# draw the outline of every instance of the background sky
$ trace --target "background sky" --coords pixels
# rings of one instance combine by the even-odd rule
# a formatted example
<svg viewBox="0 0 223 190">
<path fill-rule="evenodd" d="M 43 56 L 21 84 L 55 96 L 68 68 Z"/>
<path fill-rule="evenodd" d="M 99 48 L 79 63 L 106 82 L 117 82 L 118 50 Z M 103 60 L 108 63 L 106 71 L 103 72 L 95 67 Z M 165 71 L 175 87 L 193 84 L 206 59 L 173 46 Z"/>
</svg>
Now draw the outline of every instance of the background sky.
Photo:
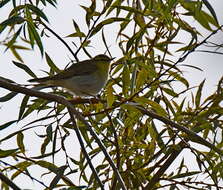
<svg viewBox="0 0 223 190">
<path fill-rule="evenodd" d="M 203 72 L 184 67 L 184 75 L 190 82 L 191 86 L 199 85 L 202 80 L 206 79 L 205 87 L 203 93 L 203 97 L 207 96 L 216 89 L 216 84 L 223 75 L 223 55 L 194 52 L 184 62 L 184 64 L 192 65 L 202 68 Z M 50 24 L 53 30 L 57 32 L 60 36 L 64 37 L 73 32 L 72 18 L 80 23 L 84 18 L 85 11 L 78 6 L 81 5 L 88 5 L 90 1 L 84 0 L 81 1 L 71 1 L 68 3 L 63 3 L 66 1 L 58 1 L 57 10 L 53 7 L 48 7 L 45 11 L 49 18 Z M 22 84 L 27 84 L 27 80 L 31 78 L 22 71 L 12 64 L 12 59 L 15 60 L 9 51 L 4 52 L 5 48 L 0 45 L 0 76 L 10 79 Z M 45 40 L 44 41 L 44 45 L 47 52 L 55 62 L 59 68 L 63 69 L 72 57 L 68 51 L 54 36 Z M 0 125 L 6 122 L 17 118 L 20 103 L 23 96 L 19 94 L 17 97 L 6 103 L 0 103 Z M 23 53 L 24 62 L 39 76 L 43 76 L 45 74 L 40 70 L 48 70 L 45 60 L 40 56 L 38 48 L 36 46 L 34 51 L 27 51 Z M 122 56 L 116 47 L 117 47 L 115 40 L 115 28 L 109 27 L 111 28 L 105 28 L 105 32 L 107 32 L 111 35 L 108 39 L 108 43 L 111 47 L 110 49 L 112 56 L 117 57 Z M 216 11 L 220 24 L 223 24 L 223 16 L 222 12 L 223 8 L 223 0 L 213 0 L 208 2 L 210 2 Z M 94 40 L 93 46 L 90 52 L 92 56 L 105 52 L 105 47 L 99 42 L 101 39 Z M 24 140 L 28 143 L 27 149 L 31 151 L 39 146 L 35 141 L 35 135 L 32 134 Z M 0 139 L 11 132 L 19 129 L 25 123 L 21 122 L 17 125 L 14 125 L 0 132 Z M 25 183 L 18 178 L 15 182 L 20 186 L 24 188 L 32 187 L 34 189 L 38 189 L 40 185 L 28 181 Z M 211 38 L 214 42 L 223 43 L 223 34 L 219 32 L 218 34 Z M 0 22 L 6 19 L 8 14 L 8 8 L 5 8 L 0 11 Z M 74 147 L 70 146 L 70 151 L 76 151 L 73 153 L 78 155 L 79 149 L 78 143 L 72 139 Z M 15 148 L 13 140 L 11 144 L 4 144 L 0 145 L 1 149 Z M 1 96 L 9 92 L 5 90 L 0 89 L 0 96 Z M 204 31 L 204 36 L 207 36 L 210 32 L 203 29 L 201 30 Z M 84 55 L 80 54 L 79 58 L 82 60 L 86 58 Z M 87 31 L 86 25 L 81 27 Z M 196 23 L 193 20 L 192 25 Z M 0 40 L 3 38 L 1 35 Z M 70 41 L 72 40 L 68 39 L 66 40 Z M 48 178 L 44 178 L 45 181 Z"/>
</svg>

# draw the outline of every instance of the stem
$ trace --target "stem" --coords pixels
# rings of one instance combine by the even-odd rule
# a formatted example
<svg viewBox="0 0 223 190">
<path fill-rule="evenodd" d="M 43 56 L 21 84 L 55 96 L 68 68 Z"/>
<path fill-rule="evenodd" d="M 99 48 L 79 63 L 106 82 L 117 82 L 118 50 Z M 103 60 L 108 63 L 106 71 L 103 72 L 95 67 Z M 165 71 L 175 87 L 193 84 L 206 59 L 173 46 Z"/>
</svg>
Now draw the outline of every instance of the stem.
<svg viewBox="0 0 223 190">
<path fill-rule="evenodd" d="M 85 148 L 84 143 L 82 139 L 81 135 L 79 131 L 75 120 L 72 112 L 69 107 L 68 110 L 68 111 L 70 115 L 72 123 L 73 123 L 74 127 L 75 128 L 73 128 L 76 134 L 80 144 L 82 150 L 84 155 L 85 156 L 90 167 L 98 183 L 102 190 L 104 190 L 104 186 L 101 181 L 98 175 L 96 170 L 95 169 L 87 152 Z"/>
<path fill-rule="evenodd" d="M 0 171 L 0 178 L 2 181 L 3 182 L 6 184 L 14 190 L 23 190 L 20 188 L 12 181 L 2 173 Z"/>
<path fill-rule="evenodd" d="M 50 28 L 43 22 L 41 21 L 40 23 L 49 31 L 57 38 L 61 41 L 70 52 L 78 62 L 78 58 L 77 58 L 75 53 L 74 53 L 70 47 L 65 41 L 66 40 L 64 40 L 55 32 Z"/>
</svg>

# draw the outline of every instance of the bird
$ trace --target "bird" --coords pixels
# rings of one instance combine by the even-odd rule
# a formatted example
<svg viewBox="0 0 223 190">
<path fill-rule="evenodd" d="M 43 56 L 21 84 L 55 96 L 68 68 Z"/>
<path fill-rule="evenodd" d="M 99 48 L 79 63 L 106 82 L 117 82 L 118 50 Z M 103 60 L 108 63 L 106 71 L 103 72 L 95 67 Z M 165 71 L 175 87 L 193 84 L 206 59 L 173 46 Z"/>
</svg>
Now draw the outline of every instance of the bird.
<svg viewBox="0 0 223 190">
<path fill-rule="evenodd" d="M 105 85 L 107 81 L 111 61 L 115 58 L 111 58 L 106 55 L 102 54 L 100 54 L 90 59 L 75 63 L 66 69 L 62 71 L 55 75 L 41 78 L 38 78 L 30 79 L 29 82 L 36 82 L 42 85 L 49 86 L 56 86 L 64 88 L 68 91 L 73 95 L 80 97 L 93 96 L 97 95 L 102 89 Z"/>
</svg>

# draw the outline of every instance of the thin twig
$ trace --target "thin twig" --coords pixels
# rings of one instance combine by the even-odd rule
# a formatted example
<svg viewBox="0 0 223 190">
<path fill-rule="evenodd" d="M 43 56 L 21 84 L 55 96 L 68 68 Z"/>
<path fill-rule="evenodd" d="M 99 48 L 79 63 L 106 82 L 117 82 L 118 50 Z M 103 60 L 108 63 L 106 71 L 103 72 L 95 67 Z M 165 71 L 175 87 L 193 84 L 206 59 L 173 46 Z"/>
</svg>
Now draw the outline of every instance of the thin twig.
<svg viewBox="0 0 223 190">
<path fill-rule="evenodd" d="M 0 180 L 6 184 L 14 190 L 23 190 L 20 188 L 11 180 L 2 173 L 0 171 Z"/>
<path fill-rule="evenodd" d="M 82 150 L 85 157 L 86 157 L 87 161 L 87 162 L 89 165 L 98 183 L 102 190 L 104 190 L 104 186 L 101 181 L 98 175 L 96 170 L 95 169 L 87 152 L 85 148 L 85 146 L 80 133 L 77 126 L 76 122 L 74 118 L 72 110 L 69 107 L 68 110 L 71 120 L 73 124 L 73 128 L 76 134 Z"/>
<path fill-rule="evenodd" d="M 45 28 L 46 29 L 51 32 L 54 36 L 60 40 L 70 52 L 74 57 L 76 60 L 77 62 L 78 60 L 78 59 L 73 51 L 70 47 L 65 41 L 66 40 L 64 40 L 55 32 L 43 22 L 42 21 L 40 22 Z"/>
</svg>

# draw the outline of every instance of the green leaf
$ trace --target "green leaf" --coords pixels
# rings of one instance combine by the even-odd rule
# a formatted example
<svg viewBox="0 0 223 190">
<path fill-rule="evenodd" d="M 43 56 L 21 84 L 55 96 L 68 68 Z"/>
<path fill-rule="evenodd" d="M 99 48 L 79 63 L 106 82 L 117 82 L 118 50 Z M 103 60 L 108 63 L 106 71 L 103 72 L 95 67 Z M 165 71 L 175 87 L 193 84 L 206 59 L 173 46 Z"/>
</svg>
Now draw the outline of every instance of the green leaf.
<svg viewBox="0 0 223 190">
<path fill-rule="evenodd" d="M 28 108 L 24 113 L 20 119 L 24 119 L 26 117 L 34 111 L 38 110 L 42 104 L 42 102 L 36 102 L 31 105 L 27 106 Z"/>
<path fill-rule="evenodd" d="M 45 55 L 47 63 L 52 70 L 57 73 L 61 72 L 60 71 L 60 70 L 54 63 L 50 57 L 46 52 Z"/>
<path fill-rule="evenodd" d="M 30 97 L 31 96 L 26 95 L 26 97 L 25 95 L 21 103 L 19 113 L 18 120 L 22 120 L 21 119 L 27 106 L 28 101 Z"/>
<path fill-rule="evenodd" d="M 175 93 L 173 89 L 161 87 L 163 88 L 161 89 L 169 95 L 173 97 L 178 97 L 178 94 L 176 92 Z"/>
<path fill-rule="evenodd" d="M 41 159 L 54 155 L 61 150 L 59 149 L 57 150 L 56 150 L 53 152 L 48 153 L 44 154 L 40 154 L 39 156 L 31 157 L 31 159 Z"/>
<path fill-rule="evenodd" d="M 13 156 L 15 152 L 16 153 L 19 149 L 18 148 L 17 149 L 3 150 L 0 149 L 0 158 L 4 158 L 9 156 Z"/>
<path fill-rule="evenodd" d="M 11 48 L 10 46 L 10 49 L 12 53 L 15 57 L 15 58 L 21 62 L 23 62 L 23 60 L 19 54 L 14 47 L 13 45 Z"/>
<path fill-rule="evenodd" d="M 51 141 L 52 140 L 53 132 L 52 125 L 49 125 L 46 130 L 47 135 L 47 139 L 48 137 Z"/>
<path fill-rule="evenodd" d="M 117 9 L 116 17 L 117 15 L 117 18 L 120 12 L 120 9 L 117 8 L 117 6 L 120 6 L 122 2 L 122 0 L 116 0 L 109 8 L 106 15 L 107 17 L 116 7 Z"/>
<path fill-rule="evenodd" d="M 2 97 L 0 97 L 0 102 L 5 102 L 10 100 L 15 97 L 18 93 L 14 92 L 11 92 L 6 95 Z"/>
<path fill-rule="evenodd" d="M 0 130 L 2 130 L 10 126 L 14 123 L 18 121 L 16 120 L 12 120 L 14 121 L 10 121 L 2 125 L 0 125 Z"/>
<path fill-rule="evenodd" d="M 198 88 L 198 90 L 195 97 L 195 103 L 197 109 L 200 105 L 201 98 L 203 86 L 205 82 L 205 80 L 203 80 L 200 84 Z"/>
<path fill-rule="evenodd" d="M 9 18 L 1 23 L 0 24 L 2 26 L 11 26 L 16 24 L 20 24 L 25 21 L 24 18 L 23 18 L 20 16 L 13 16 Z"/>
<path fill-rule="evenodd" d="M 75 21 L 75 20 L 72 19 L 74 27 L 76 31 L 77 32 L 81 32 L 81 31 L 78 25 Z"/>
<path fill-rule="evenodd" d="M 140 29 L 140 30 L 133 35 L 128 41 L 126 47 L 126 51 L 129 51 L 130 47 L 132 47 L 134 42 L 135 42 L 137 47 L 138 44 L 137 44 L 140 39 L 141 41 L 141 39 L 143 35 L 146 31 L 147 29 L 147 24 L 145 27 L 141 28 Z"/>
<path fill-rule="evenodd" d="M 106 91 L 107 89 L 107 97 L 106 95 L 107 99 L 107 103 L 108 105 L 106 106 L 111 107 L 113 105 L 115 98 L 113 93 L 114 89 L 113 91 L 112 83 L 111 83 L 107 86 Z"/>
<path fill-rule="evenodd" d="M 57 171 L 58 171 L 56 175 L 53 179 L 50 184 L 49 189 L 54 189 L 52 188 L 56 187 L 57 184 L 64 174 L 65 170 L 68 166 L 62 166 L 57 169 Z"/>
<path fill-rule="evenodd" d="M 86 37 L 86 35 L 82 32 L 76 32 L 71 34 L 70 34 L 65 37 Z"/>
<path fill-rule="evenodd" d="M 193 68 L 200 71 L 204 71 L 202 69 L 196 66 L 185 64 L 180 65 L 183 66 Z"/>
<path fill-rule="evenodd" d="M 92 0 L 91 2 L 93 3 L 89 6 L 91 7 L 85 7 L 87 6 L 80 5 L 86 12 L 86 14 L 85 19 L 88 26 L 89 28 L 90 24 L 90 20 L 93 19 L 93 16 L 100 15 L 95 11 L 96 7 L 96 0 Z"/>
<path fill-rule="evenodd" d="M 8 25 L 1 25 L 0 23 L 0 34 L 4 31 L 7 26 Z"/>
<path fill-rule="evenodd" d="M 28 22 L 28 26 L 29 30 L 32 34 L 32 35 L 34 38 L 39 48 L 42 55 L 43 55 L 44 50 L 43 47 L 41 39 L 37 31 L 36 30 L 36 29 L 32 23 Z"/>
<path fill-rule="evenodd" d="M 12 39 L 6 44 L 7 48 L 4 50 L 7 51 L 7 49 L 11 48 L 14 44 L 17 38 L 20 34 L 22 27 L 23 26 L 21 26 L 18 31 L 14 34 Z"/>
<path fill-rule="evenodd" d="M 12 181 L 14 179 L 21 174 L 25 172 L 23 171 L 28 172 L 27 169 L 27 168 L 33 164 L 32 162 L 28 161 L 23 161 L 25 162 L 21 162 L 15 165 L 16 169 L 17 167 L 18 169 L 11 177 Z"/>
<path fill-rule="evenodd" d="M 159 146 L 159 147 L 164 148 L 165 146 L 165 145 L 162 139 L 161 134 L 161 133 L 159 134 L 156 126 L 154 122 L 153 121 L 150 125 L 150 120 L 149 118 L 146 122 L 146 125 L 147 123 L 149 133 L 152 139 L 156 140 Z M 154 148 L 155 150 L 155 147 Z"/>
<path fill-rule="evenodd" d="M 126 21 L 126 18 L 120 18 L 112 17 L 114 18 L 110 18 L 105 20 L 100 23 L 95 27 L 94 28 L 91 33 L 90 36 L 90 37 L 94 35 L 98 32 L 106 25 L 111 24 L 115 22 L 119 22 Z"/>
<path fill-rule="evenodd" d="M 2 7 L 10 1 L 12 0 L 2 0 L 0 3 L 0 9 Z"/>
<path fill-rule="evenodd" d="M 46 21 L 49 22 L 47 16 L 37 7 L 31 4 L 26 4 L 27 7 L 33 11 L 33 13 L 34 13 L 38 16 L 42 18 Z"/>
<path fill-rule="evenodd" d="M 188 89 L 189 85 L 188 81 L 184 78 L 178 73 L 176 72 L 168 71 L 174 78 L 181 82 L 182 82 Z"/>
<path fill-rule="evenodd" d="M 12 61 L 14 65 L 15 65 L 26 72 L 27 74 L 34 78 L 38 77 L 31 71 L 31 70 L 28 66 L 22 63 L 16 62 L 17 61 Z"/>
<path fill-rule="evenodd" d="M 181 173 L 174 176 L 170 177 L 170 179 L 174 179 L 183 178 L 198 174 L 201 172 L 199 171 L 193 171 L 191 172 Z"/>
<path fill-rule="evenodd" d="M 204 13 L 204 11 L 200 10 L 196 10 L 195 13 L 194 17 L 199 23 L 200 24 L 205 28 L 208 30 L 212 31 L 212 30 L 206 17 Z"/>
<path fill-rule="evenodd" d="M 50 140 L 47 136 L 44 140 L 44 141 L 41 146 L 41 154 L 45 154 L 46 148 L 49 143 L 50 143 Z"/>
<path fill-rule="evenodd" d="M 34 128 L 39 126 L 36 126 L 32 127 L 34 126 L 30 127 L 17 131 L 12 133 L 1 139 L 0 138 L 0 143 L 1 143 L 13 137 L 19 133 L 20 132 L 21 132 Z"/>
<path fill-rule="evenodd" d="M 122 75 L 123 89 L 122 89 L 124 96 L 127 96 L 128 95 L 128 91 L 131 83 L 130 78 L 130 73 L 129 69 L 127 65 L 124 65 L 124 66 L 123 70 Z"/>
<path fill-rule="evenodd" d="M 17 144 L 21 152 L 24 153 L 25 151 L 25 147 L 23 141 L 24 141 L 24 137 L 23 133 L 19 132 L 17 135 Z"/>
<path fill-rule="evenodd" d="M 202 0 L 205 5 L 208 9 L 214 18 L 216 22 L 217 24 L 218 22 L 217 16 L 213 8 L 209 2 L 207 1 L 209 0 Z"/>
<path fill-rule="evenodd" d="M 37 160 L 36 164 L 44 168 L 48 169 L 48 170 L 53 172 L 56 173 L 58 167 L 55 165 L 49 162 L 42 160 L 38 161 Z"/>
<path fill-rule="evenodd" d="M 138 102 L 143 102 L 151 106 L 154 111 L 160 115 L 165 117 L 166 115 L 167 117 L 167 113 L 166 111 L 161 105 L 156 102 L 143 97 L 137 97 L 136 100 Z"/>
</svg>

